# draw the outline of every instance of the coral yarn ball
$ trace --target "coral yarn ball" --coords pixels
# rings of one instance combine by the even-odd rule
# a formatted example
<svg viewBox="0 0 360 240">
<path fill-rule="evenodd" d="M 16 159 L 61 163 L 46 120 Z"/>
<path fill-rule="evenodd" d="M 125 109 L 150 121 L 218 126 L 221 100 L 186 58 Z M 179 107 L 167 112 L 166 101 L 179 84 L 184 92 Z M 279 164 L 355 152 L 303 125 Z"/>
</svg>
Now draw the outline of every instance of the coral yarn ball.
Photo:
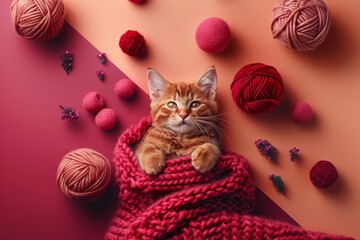
<svg viewBox="0 0 360 240">
<path fill-rule="evenodd" d="M 100 111 L 100 113 L 99 111 L 95 117 L 95 122 L 98 127 L 103 130 L 110 130 L 114 128 L 117 124 L 118 123 L 118 119 L 116 114 L 115 111 L 109 108 L 105 108 Z"/>
<path fill-rule="evenodd" d="M 272 111 L 281 103 L 284 93 L 284 86 L 283 81 L 279 73 L 274 67 L 260 63 L 247 64 L 239 70 L 234 77 L 231 87 L 233 99 L 239 108 L 248 113 L 253 114 L 264 114 Z"/>
<path fill-rule="evenodd" d="M 219 53 L 227 47 L 230 42 L 231 38 L 231 33 L 230 29 L 228 25 L 224 20 L 219 18 L 214 17 L 206 19 L 200 23 L 196 30 L 195 38 L 198 46 L 203 50 L 210 53 Z"/>
<path fill-rule="evenodd" d="M 315 50 L 327 37 L 331 24 L 330 13 L 325 3 L 321 0 L 279 0 L 279 1 L 272 10 L 272 19 L 271 28 L 273 37 L 279 40 L 289 48 L 296 51 L 306 51 Z"/>
<path fill-rule="evenodd" d="M 322 161 L 319 161 L 314 165 L 310 171 L 310 179 L 314 186 L 318 187 L 319 188 L 327 188 L 331 186 L 335 183 L 338 178 L 338 174 L 337 170 L 334 165 L 330 162 L 325 160 L 320 160 Z"/>
<path fill-rule="evenodd" d="M 43 40 L 45 41 L 53 38 L 58 35 L 64 24 L 65 16 L 65 12 L 64 5 L 62 0 L 13 0 L 11 4 L 11 14 L 12 22 L 14 26 L 17 33 L 22 36 L 28 39 L 33 40 Z"/>
<path fill-rule="evenodd" d="M 89 203 L 101 197 L 107 190 L 110 183 L 111 175 L 111 167 L 108 160 L 101 154 L 94 150 L 86 148 L 81 148 L 70 152 L 64 156 L 57 170 L 57 183 L 58 185 L 65 195 L 81 202 Z"/>
<path fill-rule="evenodd" d="M 118 81 L 115 86 L 114 89 L 115 94 L 122 98 L 127 99 L 131 98 L 135 93 L 137 89 L 137 87 L 135 83 L 129 79 L 127 79 L 125 78 Z"/>
<path fill-rule="evenodd" d="M 146 50 L 146 41 L 143 35 L 136 31 L 130 30 L 129 30 L 123 34 L 120 39 L 119 45 L 123 52 L 129 55 L 130 56 L 140 56 L 144 54 Z"/>
<path fill-rule="evenodd" d="M 292 111 L 291 115 L 293 120 L 300 123 L 306 124 L 310 122 L 313 116 L 313 112 L 312 108 L 308 103 L 304 102 L 299 102 L 295 104 L 292 110 Z"/>
<path fill-rule="evenodd" d="M 105 104 L 105 101 L 101 95 L 97 92 L 90 92 L 88 93 L 87 93 L 83 99 L 83 100 L 82 104 L 85 109 L 90 112 L 95 113 L 99 112 L 100 110 L 104 108 Z"/>
</svg>

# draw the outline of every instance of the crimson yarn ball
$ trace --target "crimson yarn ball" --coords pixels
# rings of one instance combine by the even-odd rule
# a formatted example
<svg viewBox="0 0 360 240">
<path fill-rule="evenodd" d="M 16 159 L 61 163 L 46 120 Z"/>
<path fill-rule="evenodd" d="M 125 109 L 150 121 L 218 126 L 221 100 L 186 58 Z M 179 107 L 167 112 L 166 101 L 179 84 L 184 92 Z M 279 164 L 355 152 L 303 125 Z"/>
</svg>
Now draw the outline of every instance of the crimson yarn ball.
<svg viewBox="0 0 360 240">
<path fill-rule="evenodd" d="M 140 56 L 144 54 L 146 50 L 146 41 L 143 35 L 142 35 L 138 32 L 133 30 L 129 30 L 123 34 L 120 39 L 119 44 L 120 47 L 122 51 L 130 56 Z"/>
<path fill-rule="evenodd" d="M 137 87 L 135 83 L 129 79 L 125 78 L 118 81 L 115 86 L 114 89 L 115 94 L 122 98 L 127 99 L 131 98 L 135 93 L 137 89 Z"/>
<path fill-rule="evenodd" d="M 105 108 L 100 111 L 100 113 L 99 111 L 95 117 L 95 122 L 98 127 L 103 130 L 110 130 L 114 128 L 117 124 L 118 123 L 118 119 L 116 114 L 114 110 L 109 108 Z"/>
<path fill-rule="evenodd" d="M 90 112 L 95 113 L 99 112 L 105 106 L 105 102 L 102 96 L 97 92 L 90 92 L 88 93 L 87 93 L 83 99 L 83 100 L 82 104 L 85 109 Z"/>
<path fill-rule="evenodd" d="M 310 171 L 310 179 L 314 186 L 318 187 L 319 188 L 327 188 L 331 186 L 335 183 L 338 178 L 338 173 L 336 168 L 331 162 L 324 160 L 320 160 L 322 161 L 319 161 L 314 165 Z"/>
<path fill-rule="evenodd" d="M 233 99 L 239 108 L 248 113 L 253 114 L 264 114 L 272 111 L 281 103 L 284 93 L 284 84 L 282 78 L 278 72 L 274 67 L 260 63 L 247 64 L 239 70 L 234 77 L 231 88 Z"/>
<path fill-rule="evenodd" d="M 198 46 L 203 50 L 210 53 L 219 53 L 227 47 L 230 42 L 231 37 L 231 33 L 230 29 L 228 25 L 224 20 L 220 18 L 213 17 L 203 20 L 199 25 L 196 30 L 195 38 Z"/>
<path fill-rule="evenodd" d="M 313 116 L 313 112 L 312 108 L 308 103 L 304 102 L 297 102 L 293 107 L 291 114 L 293 120 L 300 123 L 306 124 L 310 122 Z"/>
</svg>

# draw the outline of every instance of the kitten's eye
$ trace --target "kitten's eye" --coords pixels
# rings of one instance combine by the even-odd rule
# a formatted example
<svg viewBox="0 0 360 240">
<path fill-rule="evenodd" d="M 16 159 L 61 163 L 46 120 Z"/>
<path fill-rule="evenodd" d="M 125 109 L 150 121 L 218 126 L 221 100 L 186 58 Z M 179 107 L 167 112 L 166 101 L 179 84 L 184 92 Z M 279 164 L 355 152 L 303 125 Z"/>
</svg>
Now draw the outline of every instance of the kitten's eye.
<svg viewBox="0 0 360 240">
<path fill-rule="evenodd" d="M 167 106 L 171 109 L 173 109 L 177 107 L 177 104 L 175 102 L 171 101 L 167 103 Z"/>
<path fill-rule="evenodd" d="M 190 105 L 191 108 L 196 108 L 200 106 L 201 105 L 200 101 L 193 101 Z"/>
</svg>

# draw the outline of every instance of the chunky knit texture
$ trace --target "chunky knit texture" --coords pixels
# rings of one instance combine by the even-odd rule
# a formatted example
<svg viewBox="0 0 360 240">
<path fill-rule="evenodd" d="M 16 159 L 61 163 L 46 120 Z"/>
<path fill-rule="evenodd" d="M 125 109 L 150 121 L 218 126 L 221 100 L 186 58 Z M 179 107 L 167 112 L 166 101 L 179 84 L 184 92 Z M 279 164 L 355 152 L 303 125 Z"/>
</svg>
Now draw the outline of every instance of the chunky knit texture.
<svg viewBox="0 0 360 240">
<path fill-rule="evenodd" d="M 253 211 L 255 203 L 254 188 L 248 163 L 242 156 L 226 151 L 221 157 L 217 165 L 209 173 L 201 174 L 192 168 L 190 157 L 184 157 L 167 160 L 165 169 L 158 176 L 149 176 L 140 169 L 133 151 L 133 146 L 139 142 L 151 124 L 151 118 L 147 117 L 140 121 L 138 125 L 132 127 L 121 135 L 114 151 L 115 156 L 116 180 L 119 187 L 119 205 L 104 239 L 214 239 L 347 239 L 340 237 L 330 236 L 325 234 L 310 232 L 295 226 L 250 215 Z"/>
</svg>

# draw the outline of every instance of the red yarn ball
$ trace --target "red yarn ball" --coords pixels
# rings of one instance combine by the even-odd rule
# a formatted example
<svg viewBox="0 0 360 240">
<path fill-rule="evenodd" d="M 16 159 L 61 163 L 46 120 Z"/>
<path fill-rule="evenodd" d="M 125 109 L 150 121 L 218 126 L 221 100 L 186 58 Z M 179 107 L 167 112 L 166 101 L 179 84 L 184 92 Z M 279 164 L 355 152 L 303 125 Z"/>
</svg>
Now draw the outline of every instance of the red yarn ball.
<svg viewBox="0 0 360 240">
<path fill-rule="evenodd" d="M 214 53 L 219 53 L 227 47 L 230 42 L 231 37 L 231 33 L 230 29 L 228 25 L 224 20 L 219 18 L 214 17 L 206 19 L 200 23 L 196 31 L 195 37 L 198 47 L 207 52 Z"/>
<path fill-rule="evenodd" d="M 314 186 L 318 187 L 319 188 L 327 188 L 334 184 L 338 178 L 338 173 L 334 165 L 330 162 L 325 160 L 320 160 L 322 161 L 319 161 L 314 165 L 310 171 L 310 179 Z"/>
<path fill-rule="evenodd" d="M 118 81 L 115 86 L 114 89 L 115 94 L 122 98 L 127 99 L 131 98 L 135 93 L 137 89 L 137 87 L 135 83 L 129 79 L 125 78 Z"/>
<path fill-rule="evenodd" d="M 255 63 L 246 65 L 238 71 L 234 77 L 231 87 L 233 99 L 239 108 L 248 113 L 253 114 L 265 114 L 275 109 L 282 101 L 284 93 L 284 86 L 283 81 L 280 75 L 274 67 L 260 63 Z"/>
<path fill-rule="evenodd" d="M 300 123 L 306 124 L 310 122 L 313 116 L 313 111 L 311 107 L 308 103 L 304 102 L 299 102 L 295 104 L 292 110 L 292 111 L 291 115 L 293 120 Z"/>
<path fill-rule="evenodd" d="M 123 34 L 120 39 L 119 45 L 123 52 L 129 55 L 130 56 L 140 56 L 144 54 L 146 49 L 146 41 L 144 37 L 139 32 L 131 30 L 129 30 Z"/>
<path fill-rule="evenodd" d="M 99 112 L 105 106 L 105 102 L 102 96 L 97 92 L 89 92 L 88 95 L 87 93 L 83 99 L 83 100 L 82 104 L 85 109 L 90 112 L 95 113 Z"/>
<path fill-rule="evenodd" d="M 110 130 L 114 128 L 117 124 L 118 123 L 118 119 L 116 114 L 115 111 L 109 108 L 105 108 L 100 111 L 100 113 L 99 111 L 95 117 L 95 122 L 98 127 L 103 130 Z"/>
</svg>

